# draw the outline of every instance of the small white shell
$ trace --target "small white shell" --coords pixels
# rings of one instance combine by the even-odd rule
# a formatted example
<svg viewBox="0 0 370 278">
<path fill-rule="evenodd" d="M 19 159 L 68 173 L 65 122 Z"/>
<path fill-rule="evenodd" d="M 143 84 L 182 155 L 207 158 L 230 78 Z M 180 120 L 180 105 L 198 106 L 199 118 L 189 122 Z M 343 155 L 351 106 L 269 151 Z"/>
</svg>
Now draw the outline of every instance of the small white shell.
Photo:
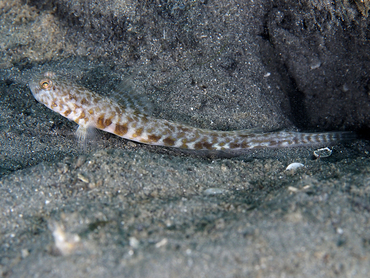
<svg viewBox="0 0 370 278">
<path fill-rule="evenodd" d="M 292 163 L 287 166 L 286 171 L 292 170 L 296 170 L 298 168 L 303 167 L 305 166 L 301 163 L 294 162 L 296 163 Z"/>
<path fill-rule="evenodd" d="M 326 147 L 324 148 L 318 149 L 314 151 L 314 156 L 317 158 L 323 158 L 328 157 L 332 154 L 332 150 L 330 148 Z"/>
</svg>

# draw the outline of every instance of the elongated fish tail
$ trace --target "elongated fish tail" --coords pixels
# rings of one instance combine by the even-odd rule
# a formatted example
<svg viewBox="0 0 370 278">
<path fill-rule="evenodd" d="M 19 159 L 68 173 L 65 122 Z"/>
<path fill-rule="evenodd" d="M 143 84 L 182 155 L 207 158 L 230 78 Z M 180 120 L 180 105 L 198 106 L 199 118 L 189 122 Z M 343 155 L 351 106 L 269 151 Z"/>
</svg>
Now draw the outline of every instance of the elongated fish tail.
<svg viewBox="0 0 370 278">
<path fill-rule="evenodd" d="M 326 146 L 340 141 L 351 140 L 355 138 L 354 134 L 350 132 L 335 132 L 313 133 L 287 132 L 283 131 L 279 132 L 255 133 L 251 133 L 249 130 L 243 131 L 216 131 L 197 129 L 188 129 L 187 132 L 194 133 L 192 136 L 183 132 L 178 134 L 183 134 L 180 136 L 176 136 L 176 134 L 167 136 L 168 140 L 162 140 L 160 145 L 169 146 L 166 142 L 172 142 L 171 146 L 179 147 L 184 149 L 220 151 L 235 150 L 242 150 L 266 148 L 281 148 L 305 146 L 315 146 L 319 145 Z M 177 142 L 184 142 L 184 144 L 179 145 Z"/>
<path fill-rule="evenodd" d="M 287 138 L 284 140 L 282 142 L 283 147 L 296 146 L 324 145 L 328 145 L 339 142 L 343 141 L 347 141 L 355 139 L 356 137 L 355 133 L 349 132 L 343 131 L 345 132 L 333 132 L 311 133 L 289 132 L 287 137 L 291 136 L 291 139 Z"/>
</svg>

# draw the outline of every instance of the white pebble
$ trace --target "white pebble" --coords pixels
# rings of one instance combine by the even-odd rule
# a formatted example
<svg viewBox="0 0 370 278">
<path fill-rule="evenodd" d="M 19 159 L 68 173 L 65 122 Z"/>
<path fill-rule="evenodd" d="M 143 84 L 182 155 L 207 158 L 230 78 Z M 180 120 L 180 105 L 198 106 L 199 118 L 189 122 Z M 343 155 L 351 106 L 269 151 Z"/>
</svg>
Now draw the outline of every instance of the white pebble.
<svg viewBox="0 0 370 278">
<path fill-rule="evenodd" d="M 226 192 L 226 190 L 221 188 L 210 188 L 206 189 L 203 193 L 206 195 L 215 195 L 222 194 Z"/>
<path fill-rule="evenodd" d="M 129 237 L 129 244 L 132 248 L 136 249 L 138 248 L 140 243 L 139 240 L 134 237 Z"/>
<path fill-rule="evenodd" d="M 301 163 L 294 162 L 296 163 L 292 163 L 287 166 L 286 171 L 292 170 L 296 170 L 298 168 L 303 167 L 305 166 Z"/>
<path fill-rule="evenodd" d="M 159 248 L 166 245 L 168 242 L 167 238 L 165 238 L 155 244 L 155 247 L 158 248 Z"/>
</svg>

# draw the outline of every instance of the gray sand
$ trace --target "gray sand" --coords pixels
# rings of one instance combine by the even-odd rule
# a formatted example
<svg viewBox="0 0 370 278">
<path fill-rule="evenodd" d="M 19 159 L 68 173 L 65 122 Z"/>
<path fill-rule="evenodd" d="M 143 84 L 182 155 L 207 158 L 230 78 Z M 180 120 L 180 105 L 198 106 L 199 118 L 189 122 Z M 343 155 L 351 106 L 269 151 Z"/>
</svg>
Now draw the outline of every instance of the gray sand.
<svg viewBox="0 0 370 278">
<path fill-rule="evenodd" d="M 75 138 L 76 125 L 35 101 L 27 85 L 35 74 L 51 70 L 103 95 L 115 97 L 113 90 L 124 80 L 151 103 L 154 116 L 202 127 L 221 130 L 255 128 L 323 131 L 328 130 L 353 130 L 361 135 L 370 130 L 369 102 L 365 74 L 369 65 L 364 53 L 369 50 L 363 29 L 369 19 L 354 3 L 343 6 L 323 1 L 301 1 L 299 5 L 281 0 L 278 7 L 267 1 L 216 1 L 169 1 L 165 3 L 125 1 L 32 1 L 28 4 L 18 1 L 1 1 L 0 26 L 0 277 L 366 277 L 370 270 L 370 145 L 366 139 L 334 144 L 331 157 L 314 159 L 313 151 L 319 147 L 252 151 L 235 158 L 209 157 L 130 142 L 99 131 L 84 149 Z M 285 167 L 295 161 L 305 166 L 289 172 Z M 351 25 L 351 33 L 357 40 L 347 40 L 348 34 L 341 22 Z"/>
</svg>

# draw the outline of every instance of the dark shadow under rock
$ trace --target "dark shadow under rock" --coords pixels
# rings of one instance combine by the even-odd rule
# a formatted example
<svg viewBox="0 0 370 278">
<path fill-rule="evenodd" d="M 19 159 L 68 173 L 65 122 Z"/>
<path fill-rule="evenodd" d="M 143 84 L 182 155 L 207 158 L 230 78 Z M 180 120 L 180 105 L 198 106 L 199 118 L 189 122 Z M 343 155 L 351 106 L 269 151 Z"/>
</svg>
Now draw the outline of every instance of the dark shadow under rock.
<svg viewBox="0 0 370 278">
<path fill-rule="evenodd" d="M 282 77 L 281 84 L 289 96 L 293 115 L 297 115 L 293 120 L 298 127 L 306 129 L 360 129 L 369 131 L 370 125 L 370 114 L 369 79 L 370 64 L 369 54 L 370 46 L 368 42 L 369 33 L 367 26 L 369 19 L 365 18 L 357 11 L 355 5 L 340 6 L 341 1 L 316 3 L 315 1 L 302 1 L 298 4 L 282 0 L 274 3 L 266 14 L 264 36 L 266 44 L 265 48 L 272 52 L 263 54 L 271 55 L 266 60 L 273 58 L 276 62 L 269 65 L 280 67 Z"/>
</svg>

